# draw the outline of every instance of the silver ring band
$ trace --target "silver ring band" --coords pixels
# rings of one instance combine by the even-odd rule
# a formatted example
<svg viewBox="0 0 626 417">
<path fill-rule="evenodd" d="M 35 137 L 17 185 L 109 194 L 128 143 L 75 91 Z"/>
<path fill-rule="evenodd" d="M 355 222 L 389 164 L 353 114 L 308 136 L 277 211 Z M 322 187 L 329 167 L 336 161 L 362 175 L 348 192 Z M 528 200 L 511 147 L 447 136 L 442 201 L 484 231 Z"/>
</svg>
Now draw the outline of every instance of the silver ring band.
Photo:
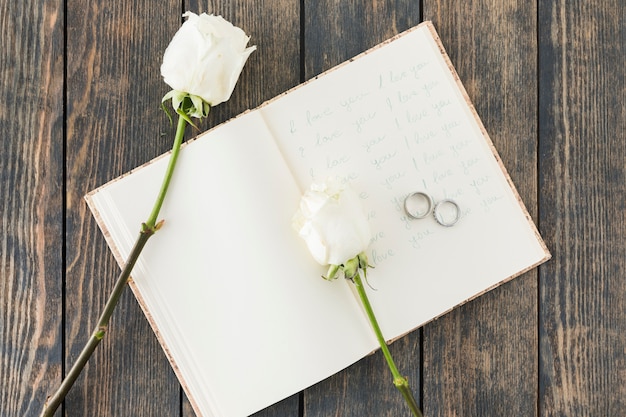
<svg viewBox="0 0 626 417">
<path fill-rule="evenodd" d="M 406 213 L 410 218 L 417 219 L 421 219 L 427 217 L 432 211 L 434 206 L 434 202 L 431 196 L 424 192 L 413 192 L 406 197 L 404 201 L 404 208 Z M 423 201 L 420 200 L 425 200 L 427 205 L 425 210 L 416 210 L 415 206 L 420 207 L 418 206 L 423 205 Z M 409 207 L 410 204 L 413 207 Z"/>
<path fill-rule="evenodd" d="M 457 223 L 460 218 L 460 208 L 458 204 L 454 201 L 450 199 L 445 199 L 438 202 L 437 203 L 434 208 L 433 213 L 435 220 L 441 225 L 446 227 L 450 227 Z M 445 216 L 441 213 L 443 206 L 450 206 L 453 210 Z"/>
</svg>

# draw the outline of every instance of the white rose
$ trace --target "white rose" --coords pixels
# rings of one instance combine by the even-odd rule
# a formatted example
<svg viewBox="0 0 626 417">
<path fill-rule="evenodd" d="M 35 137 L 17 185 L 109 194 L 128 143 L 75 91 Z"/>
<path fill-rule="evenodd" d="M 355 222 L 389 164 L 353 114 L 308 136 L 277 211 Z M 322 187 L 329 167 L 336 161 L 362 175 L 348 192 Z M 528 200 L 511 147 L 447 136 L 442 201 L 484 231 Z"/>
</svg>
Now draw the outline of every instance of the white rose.
<svg viewBox="0 0 626 417">
<path fill-rule="evenodd" d="M 249 39 L 242 29 L 234 26 L 220 16 L 208 15 L 204 13 L 199 16 L 191 12 L 186 12 L 183 16 L 188 18 L 176 33 L 165 51 L 161 68 L 161 73 L 166 83 L 175 91 L 197 96 L 212 106 L 227 101 L 230 97 L 248 57 L 257 47 L 246 47 Z"/>
<path fill-rule="evenodd" d="M 341 265 L 353 259 L 366 250 L 370 242 L 371 236 L 370 227 L 359 197 L 354 190 L 348 187 L 343 188 L 337 182 L 330 180 L 320 184 L 314 184 L 303 196 L 300 203 L 300 207 L 294 217 L 293 222 L 294 227 L 307 244 L 309 250 L 316 261 L 323 265 Z"/>
</svg>

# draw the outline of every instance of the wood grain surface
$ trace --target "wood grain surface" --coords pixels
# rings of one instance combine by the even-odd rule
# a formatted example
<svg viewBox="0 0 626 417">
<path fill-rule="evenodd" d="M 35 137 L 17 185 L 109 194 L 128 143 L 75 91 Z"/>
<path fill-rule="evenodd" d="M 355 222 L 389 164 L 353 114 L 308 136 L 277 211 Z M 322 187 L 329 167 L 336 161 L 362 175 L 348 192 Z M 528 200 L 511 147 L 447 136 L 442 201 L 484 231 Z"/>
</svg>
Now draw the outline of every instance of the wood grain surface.
<svg viewBox="0 0 626 417">
<path fill-rule="evenodd" d="M 609 416 L 626 415 L 626 182 L 625 174 L 626 156 L 626 30 L 624 26 L 626 4 L 618 0 L 603 2 L 600 8 L 581 2 L 557 2 L 541 4 L 539 9 L 540 69 L 539 77 L 540 187 L 540 215 L 545 237 L 558 256 L 540 272 L 539 352 L 540 366 L 539 403 L 544 415 Z"/>
<path fill-rule="evenodd" d="M 37 416 L 45 400 L 75 360 L 99 316 L 119 270 L 82 198 L 88 191 L 170 149 L 174 130 L 160 108 L 160 99 L 168 90 L 158 71 L 163 52 L 187 10 L 220 14 L 245 30 L 258 48 L 247 64 L 230 101 L 214 108 L 200 130 L 229 119 L 424 20 L 432 20 L 452 61 L 522 197 L 554 256 L 548 263 L 456 309 L 392 344 L 391 349 L 401 371 L 407 375 L 426 416 L 626 416 L 626 85 L 626 4 L 621 0 L 594 2 L 555 0 L 516 1 L 512 0 L 204 0 L 127 1 L 115 0 L 0 0 L 0 318 L 0 417 Z M 135 417 L 196 416 L 133 295 L 127 290 L 115 312 L 108 333 L 56 416 Z M 259 417 L 384 416 L 410 415 L 392 382 L 382 355 L 378 352 L 320 383 L 254 415 Z M 416 302 L 429 294 L 415 294 Z"/>
<path fill-rule="evenodd" d="M 63 23 L 62 1 L 53 0 L 43 3 L 27 0 L 20 2 L 0 2 L 0 144 L 0 416 L 28 416 L 37 414 L 48 392 L 54 389 L 62 373 L 63 349 L 63 276 L 64 172 L 63 91 L 64 84 Z"/>
<path fill-rule="evenodd" d="M 73 364 L 93 329 L 112 289 L 119 270 L 83 200 L 85 192 L 166 151 L 171 143 L 172 128 L 159 109 L 160 98 L 168 91 L 160 78 L 159 69 L 162 53 L 181 21 L 179 1 L 104 2 L 91 0 L 72 0 L 67 2 L 66 89 L 66 228 L 64 241 L 66 249 L 65 294 L 65 344 L 64 361 L 67 370 Z M 108 333 L 69 394 L 65 403 L 65 416 L 140 416 L 175 415 L 179 413 L 180 393 L 178 382 L 131 292 L 127 291 L 123 296 L 110 323 Z"/>
</svg>

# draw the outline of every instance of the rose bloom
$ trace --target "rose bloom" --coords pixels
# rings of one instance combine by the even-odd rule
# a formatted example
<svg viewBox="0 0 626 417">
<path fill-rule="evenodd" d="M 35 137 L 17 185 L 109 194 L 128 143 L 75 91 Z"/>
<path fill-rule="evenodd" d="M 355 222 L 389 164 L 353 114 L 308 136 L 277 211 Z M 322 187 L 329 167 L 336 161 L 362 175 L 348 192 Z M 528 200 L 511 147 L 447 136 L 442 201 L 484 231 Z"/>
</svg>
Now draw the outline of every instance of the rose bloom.
<svg viewBox="0 0 626 417">
<path fill-rule="evenodd" d="M 312 184 L 310 189 L 304 194 L 301 200 L 299 209 L 293 218 L 293 226 L 305 241 L 309 250 L 316 261 L 323 265 L 341 265 L 365 251 L 370 243 L 371 235 L 370 227 L 359 197 L 351 187 L 343 187 L 337 182 L 333 180 L 329 180 L 320 184 Z"/>
<path fill-rule="evenodd" d="M 227 101 L 230 97 L 245 63 L 248 57 L 257 47 L 246 47 L 249 38 L 242 29 L 234 26 L 220 16 L 208 15 L 204 12 L 199 16 L 191 12 L 186 12 L 183 16 L 188 18 L 174 36 L 164 54 L 161 72 L 165 82 L 176 91 L 183 92 L 198 96 L 212 106 Z"/>
</svg>

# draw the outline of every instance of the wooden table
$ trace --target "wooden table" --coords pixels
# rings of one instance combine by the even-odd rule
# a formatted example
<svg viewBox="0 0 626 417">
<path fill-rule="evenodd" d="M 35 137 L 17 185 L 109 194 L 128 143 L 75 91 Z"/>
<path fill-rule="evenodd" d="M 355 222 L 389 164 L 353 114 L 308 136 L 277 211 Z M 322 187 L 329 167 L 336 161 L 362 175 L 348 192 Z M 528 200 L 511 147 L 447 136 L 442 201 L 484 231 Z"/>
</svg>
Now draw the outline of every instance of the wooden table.
<svg viewBox="0 0 626 417">
<path fill-rule="evenodd" d="M 626 416 L 626 24 L 626 3 L 622 0 L 584 1 L 444 0 L 280 0 L 162 1 L 81 0 L 0 0 L 0 141 L 0 416 L 35 416 L 82 348 L 112 287 L 118 268 L 82 198 L 86 192 L 170 149 L 171 129 L 158 104 L 168 89 L 158 74 L 162 53 L 181 22 L 182 10 L 221 14 L 246 30 L 259 49 L 250 60 L 230 101 L 215 108 L 202 130 L 257 105 L 423 20 L 433 20 L 454 65 L 554 257 L 548 263 L 443 316 L 391 345 L 400 368 L 410 376 L 426 416 Z M 61 416 L 194 416 L 165 356 L 131 292 L 126 291 L 105 338 L 67 398 Z M 400 395 L 394 390 L 382 356 L 378 352 L 323 382 L 261 412 L 257 416 L 408 416 Z"/>
</svg>

